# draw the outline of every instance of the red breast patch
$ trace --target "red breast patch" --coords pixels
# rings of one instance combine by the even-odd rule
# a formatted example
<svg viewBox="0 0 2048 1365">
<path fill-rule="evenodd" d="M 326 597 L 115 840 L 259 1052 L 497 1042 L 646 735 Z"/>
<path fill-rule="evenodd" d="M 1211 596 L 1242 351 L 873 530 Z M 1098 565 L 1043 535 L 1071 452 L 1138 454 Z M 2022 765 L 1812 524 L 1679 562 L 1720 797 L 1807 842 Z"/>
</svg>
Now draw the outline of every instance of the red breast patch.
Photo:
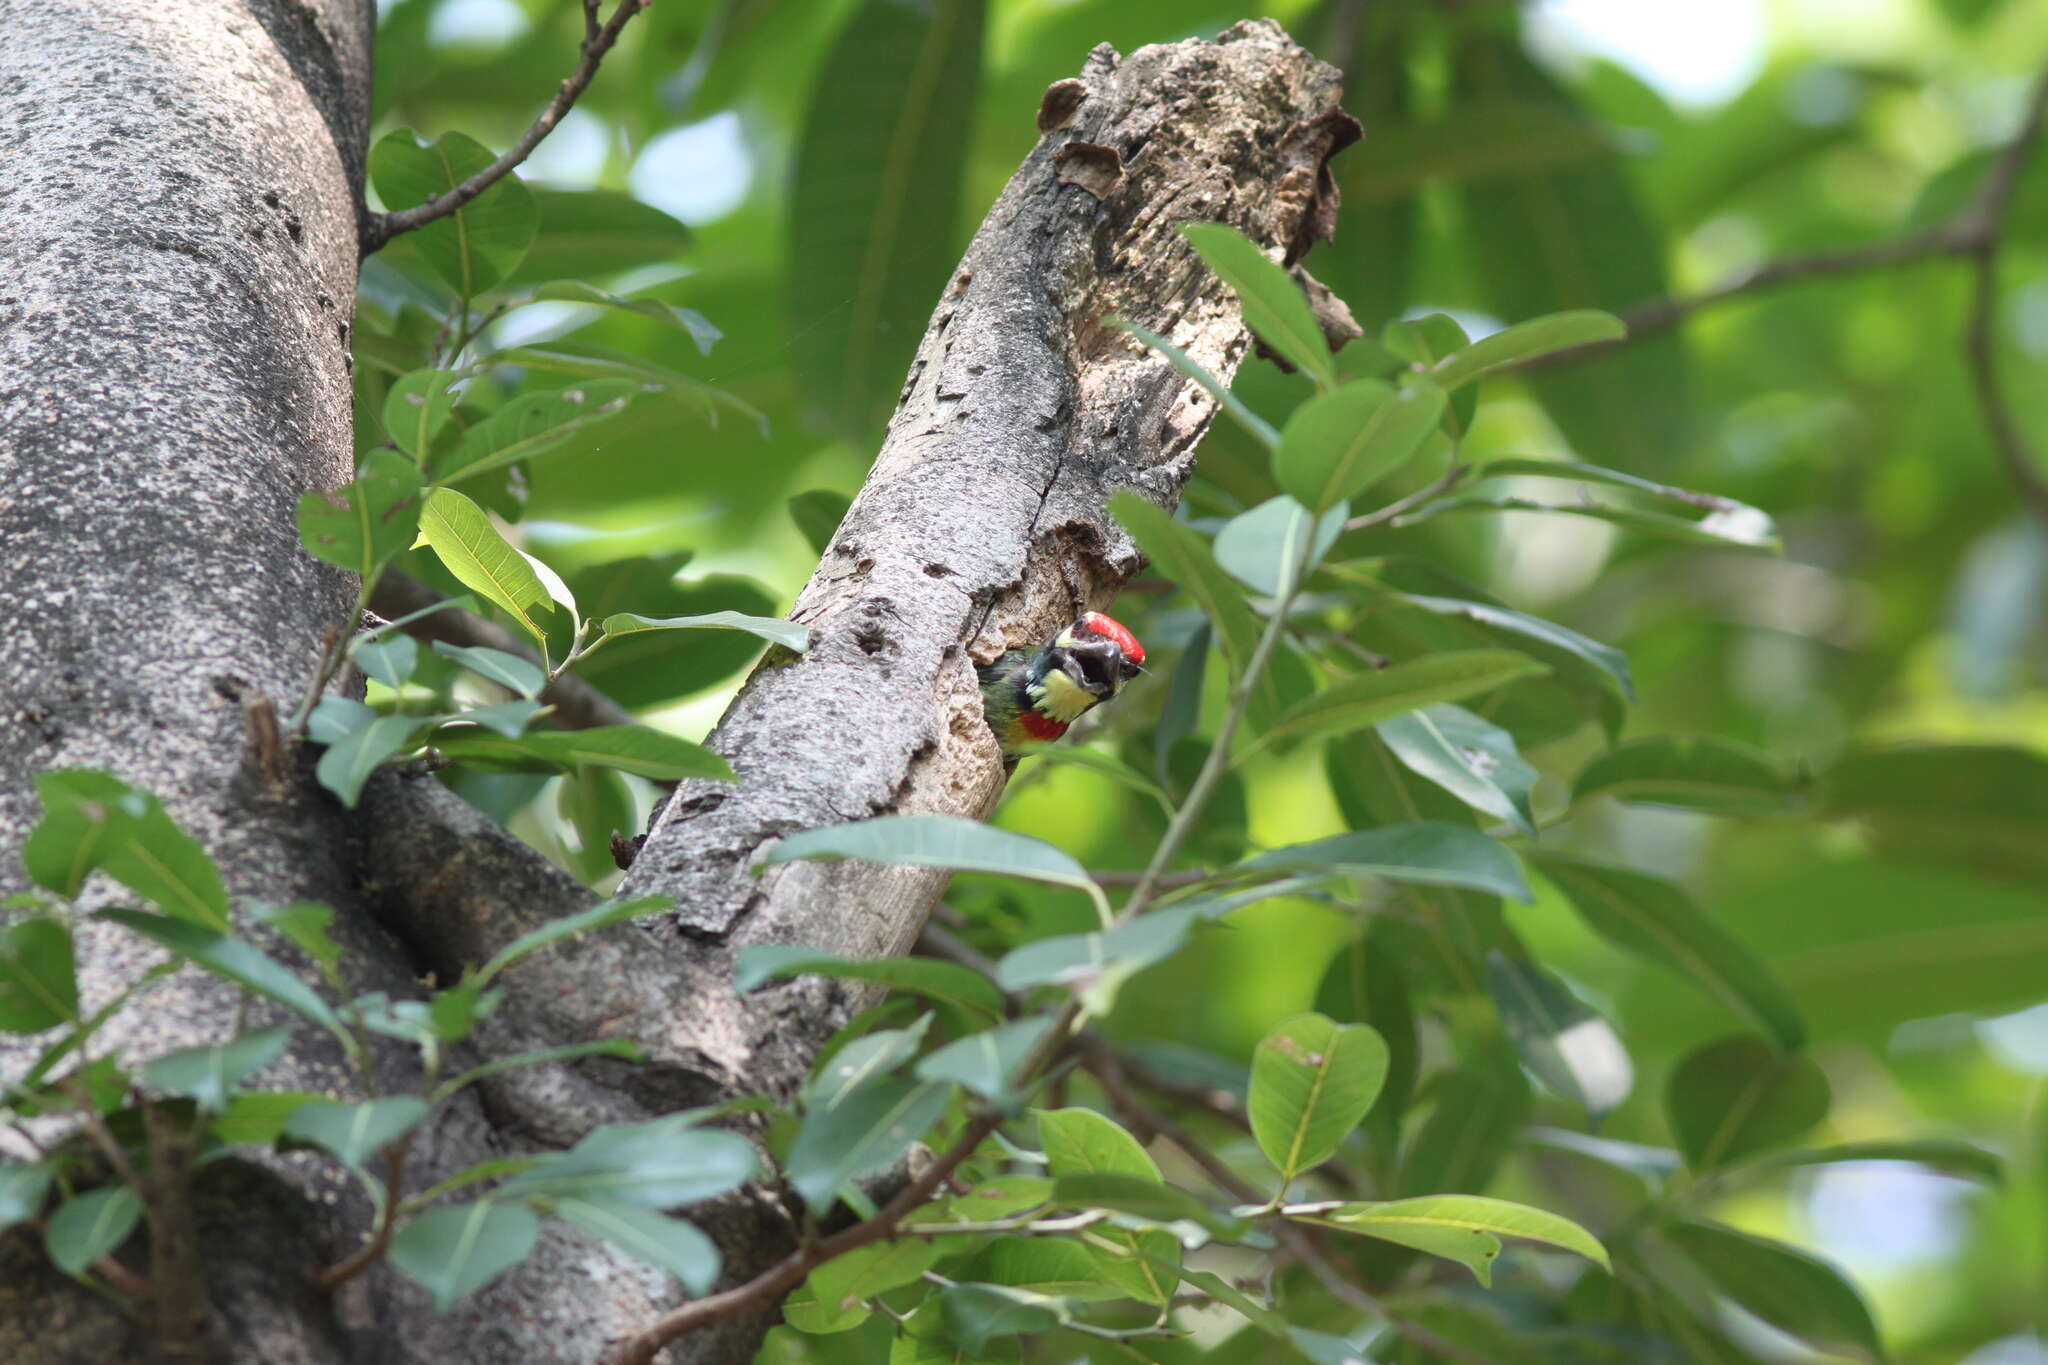
<svg viewBox="0 0 2048 1365">
<path fill-rule="evenodd" d="M 1035 710 L 1025 709 L 1018 714 L 1018 727 L 1031 739 L 1043 742 L 1059 740 L 1068 731 L 1068 724 L 1051 718 Z"/>
</svg>

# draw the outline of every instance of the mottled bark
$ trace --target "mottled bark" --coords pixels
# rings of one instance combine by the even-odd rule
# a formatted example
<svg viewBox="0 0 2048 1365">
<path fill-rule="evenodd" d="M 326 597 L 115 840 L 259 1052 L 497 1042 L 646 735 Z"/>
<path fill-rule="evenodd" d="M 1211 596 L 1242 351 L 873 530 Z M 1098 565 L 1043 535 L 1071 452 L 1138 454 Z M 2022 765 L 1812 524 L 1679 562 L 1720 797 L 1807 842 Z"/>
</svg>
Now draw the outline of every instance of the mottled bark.
<svg viewBox="0 0 2048 1365">
<path fill-rule="evenodd" d="M 406 995 L 590 897 L 420 773 L 380 774 L 353 819 L 313 783 L 303 758 L 267 772 L 251 762 L 244 711 L 262 696 L 289 710 L 343 616 L 354 585 L 299 551 L 294 501 L 349 477 L 347 341 L 367 118 L 372 0 L 0 0 L 0 552 L 11 609 L 0 616 L 0 892 L 20 887 L 17 850 L 36 813 L 31 776 L 58 766 L 104 767 L 157 794 L 217 860 L 236 903 L 314 900 L 333 905 L 355 986 Z M 1109 601 L 1139 561 L 1103 506 L 1120 486 L 1173 506 L 1214 407 L 1209 397 L 1101 319 L 1119 313 L 1166 335 L 1226 379 L 1248 345 L 1235 302 L 1173 233 L 1182 221 L 1220 219 L 1296 256 L 1329 219 L 1322 160 L 1347 134 L 1330 112 L 1338 78 L 1264 23 L 1120 58 L 1103 48 L 1038 111 L 1044 135 L 990 214 L 939 303 L 871 477 L 792 614 L 814 630 L 811 653 L 758 671 L 713 737 L 743 783 L 685 785 L 650 835 L 625 889 L 675 895 L 675 915 L 606 932 L 521 964 L 468 1060 L 601 1036 L 632 1036 L 649 1058 L 518 1073 L 451 1107 L 413 1142 L 408 1189 L 481 1158 L 572 1141 L 590 1125 L 761 1090 L 787 1096 L 860 997 L 841 984 L 801 980 L 740 1001 L 728 988 L 732 952 L 748 943 L 798 941 L 862 957 L 907 950 L 945 878 L 853 864 L 789 866 L 755 879 L 758 855 L 786 832 L 900 810 L 984 814 L 1003 781 L 970 666 Z M 306 1273 L 351 1251 L 367 1233 L 365 1201 L 328 1161 L 299 1157 L 222 1161 L 202 1173 L 192 1208 L 218 1353 L 232 1361 L 584 1362 L 675 1300 L 659 1275 L 557 1231 L 516 1271 L 439 1318 L 416 1288 L 383 1267 L 324 1298 Z M 141 1358 L 141 1329 L 45 1267 L 33 1236 L 0 1237 L 0 1359 L 35 1364 Z M 137 1059 L 234 1030 L 238 995 L 189 970 L 145 992 L 106 1036 L 106 1049 Z M 771 1190 L 752 1190 L 706 1214 L 738 1277 L 785 1250 L 793 1232 Z M 80 937 L 87 1007 L 109 998 L 157 959 L 131 938 L 92 927 Z M 264 1082 L 340 1094 L 349 1088 L 334 1052 L 305 1030 Z M 745 1362 L 764 1325 L 755 1319 L 679 1342 L 673 1361 Z M 28 1048 L 0 1038 L 0 1072 L 18 1071 Z M 394 1049 L 380 1063 L 401 1090 L 409 1062 Z"/>
</svg>

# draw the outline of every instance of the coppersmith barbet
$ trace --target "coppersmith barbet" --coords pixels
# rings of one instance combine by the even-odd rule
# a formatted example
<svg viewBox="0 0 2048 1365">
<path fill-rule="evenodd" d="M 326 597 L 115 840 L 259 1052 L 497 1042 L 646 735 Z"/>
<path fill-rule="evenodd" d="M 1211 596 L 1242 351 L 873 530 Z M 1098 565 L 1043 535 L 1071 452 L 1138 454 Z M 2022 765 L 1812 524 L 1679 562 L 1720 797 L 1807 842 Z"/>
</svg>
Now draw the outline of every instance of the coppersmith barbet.
<svg viewBox="0 0 2048 1365">
<path fill-rule="evenodd" d="M 1013 649 L 978 669 L 987 722 L 998 739 L 1007 764 L 1014 764 L 1022 744 L 1058 740 L 1078 717 L 1097 704 L 1116 696 L 1124 684 L 1141 673 L 1146 652 L 1127 628 L 1101 612 L 1087 612 L 1044 646 L 1034 650 Z"/>
</svg>

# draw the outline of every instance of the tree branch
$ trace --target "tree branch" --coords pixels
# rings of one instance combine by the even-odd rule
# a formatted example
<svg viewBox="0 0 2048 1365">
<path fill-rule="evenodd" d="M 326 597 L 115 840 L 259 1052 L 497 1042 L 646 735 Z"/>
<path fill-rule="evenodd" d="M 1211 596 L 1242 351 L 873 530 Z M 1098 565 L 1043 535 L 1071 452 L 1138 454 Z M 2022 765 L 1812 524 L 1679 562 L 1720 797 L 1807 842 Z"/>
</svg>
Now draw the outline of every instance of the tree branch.
<svg viewBox="0 0 2048 1365">
<path fill-rule="evenodd" d="M 812 1268 L 858 1248 L 896 1236 L 902 1220 L 933 1197 L 959 1167 L 999 1125 L 995 1116 L 985 1115 L 972 1120 L 960 1138 L 873 1217 L 835 1234 L 803 1245 L 748 1282 L 692 1302 L 668 1314 L 620 1347 L 608 1365 L 650 1365 L 663 1347 L 682 1336 L 725 1319 L 770 1306 L 797 1286 Z"/>
<path fill-rule="evenodd" d="M 1560 350 L 1502 367 L 1502 371 L 1539 371 L 1581 360 L 1667 332 L 1697 312 L 1794 283 L 1845 276 L 1935 259 L 1968 261 L 1973 271 L 1972 299 L 1961 343 L 1978 403 L 1998 457 L 2033 515 L 2048 521 L 2048 475 L 2035 462 L 2003 393 L 1995 359 L 1996 266 L 2011 200 L 2048 120 L 2048 67 L 2038 77 L 2020 125 L 1987 170 L 1971 200 L 1944 223 L 1886 241 L 1781 258 L 1697 294 L 1648 300 L 1618 314 L 1627 329 L 1623 337 Z"/>
<path fill-rule="evenodd" d="M 459 211 L 522 163 L 559 122 L 592 81 L 605 55 L 610 51 L 626 24 L 652 0 L 620 0 L 609 20 L 600 25 L 597 19 L 600 0 L 582 0 L 585 28 L 580 61 L 524 135 L 496 161 L 443 194 L 411 208 L 369 216 L 361 235 L 360 255 L 367 257 L 397 236 Z"/>
</svg>

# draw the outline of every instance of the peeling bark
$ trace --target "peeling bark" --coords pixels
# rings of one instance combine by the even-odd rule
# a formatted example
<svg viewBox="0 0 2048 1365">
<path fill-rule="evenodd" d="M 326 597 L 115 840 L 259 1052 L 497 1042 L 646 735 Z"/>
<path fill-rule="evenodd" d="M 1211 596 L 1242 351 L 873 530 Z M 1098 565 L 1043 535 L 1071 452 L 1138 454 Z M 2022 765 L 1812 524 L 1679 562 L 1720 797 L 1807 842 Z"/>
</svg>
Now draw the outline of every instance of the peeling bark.
<svg viewBox="0 0 2048 1365">
<path fill-rule="evenodd" d="M 302 695 L 354 586 L 298 549 L 295 499 L 349 478 L 347 332 L 361 213 L 373 7 L 370 0 L 0 0 L 0 547 L 11 607 L 0 621 L 0 893 L 20 889 L 19 845 L 38 813 L 30 778 L 55 766 L 103 767 L 156 794 L 215 858 L 236 904 L 312 900 L 332 905 L 354 987 L 410 996 L 590 896 L 422 773 L 380 773 L 351 819 L 260 721 Z M 1183 221 L 1225 220 L 1295 259 L 1334 211 L 1321 161 L 1345 139 L 1335 73 L 1257 22 L 1122 58 L 1103 47 L 1037 111 L 1043 136 L 991 212 L 939 303 L 869 481 L 791 615 L 813 627 L 814 650 L 758 669 L 712 738 L 743 783 L 685 783 L 652 829 L 625 891 L 673 894 L 674 915 L 576 940 L 508 972 L 508 1000 L 456 1064 L 603 1036 L 633 1037 L 649 1057 L 512 1072 L 451 1106 L 412 1141 L 408 1189 L 483 1159 L 572 1142 L 590 1126 L 753 1092 L 792 1093 L 823 1040 L 863 1003 L 859 988 L 809 978 L 736 999 L 730 957 L 748 943 L 795 941 L 859 957 L 907 951 L 946 879 L 930 872 L 836 863 L 752 871 L 761 851 L 788 832 L 897 810 L 983 815 L 1003 783 L 971 666 L 1107 603 L 1140 562 L 1103 505 L 1122 486 L 1172 507 L 1214 401 L 1101 319 L 1120 314 L 1163 334 L 1227 380 L 1249 344 L 1235 301 L 1173 232 Z M 553 1227 L 528 1261 L 445 1316 L 385 1266 L 323 1298 L 307 1273 L 352 1251 L 368 1232 L 367 1201 L 324 1157 L 223 1160 L 202 1170 L 189 1209 L 209 1303 L 209 1347 L 232 1362 L 587 1362 L 676 1300 L 664 1277 Z M 143 1358 L 143 1329 L 47 1267 L 33 1235 L 0 1236 L 0 1359 L 31 1365 Z M 189 969 L 144 992 L 105 1036 L 105 1049 L 136 1059 L 234 1032 L 239 994 Z M 757 1188 L 705 1212 L 738 1277 L 784 1251 L 795 1234 L 773 1191 Z M 86 1008 L 105 1002 L 159 959 L 131 937 L 90 925 L 79 937 Z M 337 1094 L 351 1087 L 332 1048 L 304 1029 L 263 1083 Z M 755 1317 L 677 1343 L 671 1361 L 746 1362 L 764 1327 Z M 411 1085 L 408 1057 L 394 1046 L 378 1062 L 392 1091 Z M 0 1072 L 16 1074 L 37 1040 L 0 1037 Z M 134 1245 L 123 1264 L 147 1274 L 148 1248 Z M 120 894 L 96 879 L 88 905 Z"/>
</svg>

